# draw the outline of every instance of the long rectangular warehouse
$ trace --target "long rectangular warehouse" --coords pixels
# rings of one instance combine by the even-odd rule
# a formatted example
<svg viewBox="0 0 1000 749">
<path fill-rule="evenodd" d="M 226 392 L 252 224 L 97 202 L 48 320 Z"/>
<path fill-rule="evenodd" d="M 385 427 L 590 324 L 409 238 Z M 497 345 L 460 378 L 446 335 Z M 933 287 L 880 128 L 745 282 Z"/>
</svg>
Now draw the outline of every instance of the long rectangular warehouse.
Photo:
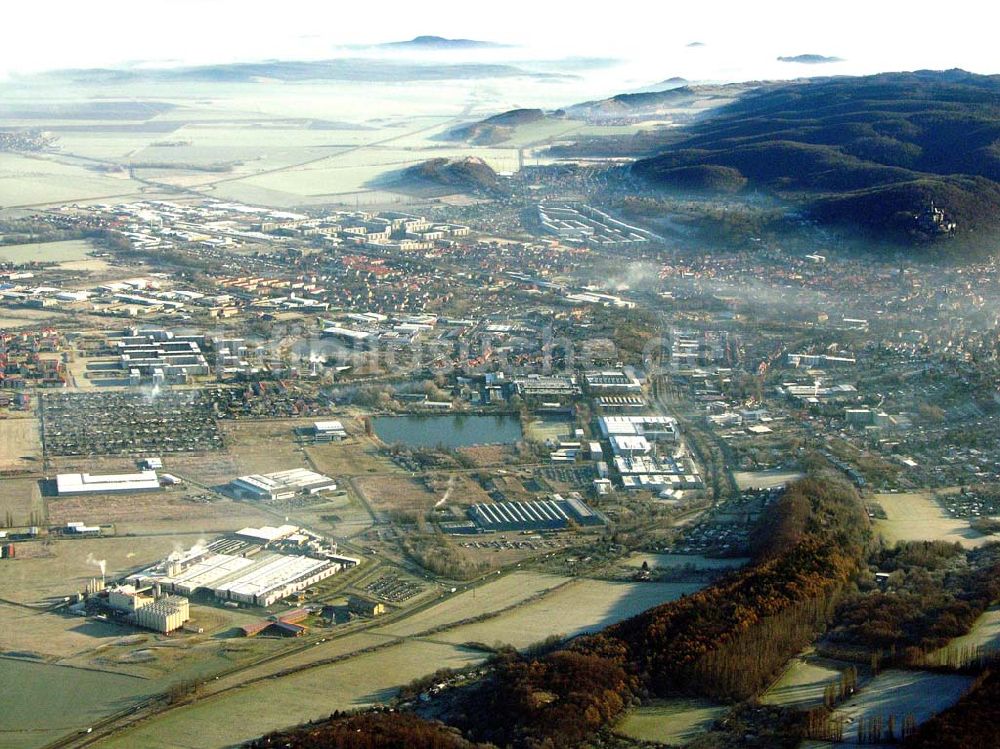
<svg viewBox="0 0 1000 749">
<path fill-rule="evenodd" d="M 583 526 L 603 525 L 606 521 L 604 517 L 577 498 L 564 498 L 556 494 L 552 499 L 518 502 L 478 503 L 469 508 L 469 517 L 482 532 L 534 530 L 555 530 L 567 528 L 571 522 Z"/>
<path fill-rule="evenodd" d="M 152 470 L 129 474 L 93 475 L 86 473 L 76 473 L 58 474 L 56 478 L 57 492 L 60 496 L 64 496 L 97 493 L 128 493 L 160 490 L 161 486 L 156 472 Z"/>
</svg>

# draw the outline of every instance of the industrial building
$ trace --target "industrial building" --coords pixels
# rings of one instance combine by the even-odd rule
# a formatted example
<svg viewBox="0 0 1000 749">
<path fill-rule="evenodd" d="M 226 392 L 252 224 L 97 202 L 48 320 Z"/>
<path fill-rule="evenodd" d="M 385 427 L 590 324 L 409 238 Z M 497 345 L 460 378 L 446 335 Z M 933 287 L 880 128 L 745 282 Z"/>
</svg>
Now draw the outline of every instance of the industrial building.
<svg viewBox="0 0 1000 749">
<path fill-rule="evenodd" d="M 254 637 L 262 634 L 283 637 L 298 637 L 304 635 L 308 629 L 302 622 L 308 618 L 310 612 L 305 609 L 297 609 L 281 615 L 276 615 L 260 621 L 245 625 L 241 627 L 244 637 Z"/>
<path fill-rule="evenodd" d="M 628 248 L 641 246 L 656 236 L 644 230 L 613 218 L 604 212 L 582 203 L 540 203 L 538 207 L 538 219 L 543 229 L 565 241 L 577 243 L 586 243 L 592 246 L 610 248 Z"/>
<path fill-rule="evenodd" d="M 590 393 L 596 395 L 607 395 L 611 394 L 626 395 L 637 395 L 642 393 L 642 386 L 638 379 L 631 373 L 624 370 L 610 370 L 608 371 L 592 371 L 584 374 L 584 381 Z"/>
<path fill-rule="evenodd" d="M 189 602 L 187 598 L 172 595 L 166 596 L 136 610 L 132 616 L 135 623 L 139 626 L 164 633 L 169 633 L 179 628 L 190 619 L 189 612 Z"/>
<path fill-rule="evenodd" d="M 59 496 L 65 496 L 104 493 L 133 493 L 160 490 L 162 487 L 155 471 L 150 470 L 137 473 L 124 474 L 93 475 L 86 473 L 74 473 L 58 474 L 56 478 L 56 488 Z"/>
<path fill-rule="evenodd" d="M 114 339 L 110 342 L 119 361 L 119 368 L 127 373 L 129 384 L 136 385 L 144 382 L 182 384 L 189 382 L 191 377 L 209 375 L 210 367 L 203 353 L 205 345 L 205 335 L 176 335 L 169 331 L 160 330 L 142 331 L 130 330 L 131 334 Z"/>
<path fill-rule="evenodd" d="M 626 437 L 642 437 L 648 442 L 676 442 L 679 438 L 679 429 L 677 420 L 671 416 L 651 415 L 604 415 L 598 418 L 599 427 L 603 435 L 611 441 L 613 451 L 617 454 L 615 438 Z M 633 444 L 631 452 L 636 452 Z M 624 444 L 619 440 L 616 444 Z"/>
<path fill-rule="evenodd" d="M 359 560 L 338 555 L 317 536 L 294 526 L 246 528 L 217 540 L 207 546 L 197 546 L 184 553 L 175 553 L 158 563 L 128 577 L 126 582 L 138 589 L 157 586 L 164 591 L 187 596 L 205 592 L 221 600 L 254 606 L 267 606 L 307 588 L 347 567 L 358 564 Z"/>
<path fill-rule="evenodd" d="M 351 595 L 348 600 L 348 609 L 350 613 L 371 618 L 385 614 L 387 609 L 384 603 L 367 599 L 359 596 Z"/>
<path fill-rule="evenodd" d="M 556 375 L 546 376 L 535 374 L 530 374 L 525 376 L 515 378 L 512 383 L 512 392 L 524 398 L 533 399 L 556 399 L 568 401 L 581 392 L 575 378 L 571 375 L 563 376 Z"/>
<path fill-rule="evenodd" d="M 308 495 L 337 489 L 337 485 L 335 479 L 301 468 L 266 474 L 255 474 L 238 477 L 228 485 L 236 497 L 270 501 L 285 500 L 304 494 Z"/>
<path fill-rule="evenodd" d="M 601 413 L 629 413 L 643 410 L 647 407 L 644 399 L 638 395 L 608 395 L 594 397 L 594 403 Z"/>
<path fill-rule="evenodd" d="M 107 596 L 107 605 L 114 610 L 127 613 L 129 621 L 141 627 L 164 633 L 169 633 L 181 627 L 190 619 L 188 599 L 181 596 L 171 595 L 161 596 L 158 586 L 137 587 L 131 583 L 108 589 Z"/>
<path fill-rule="evenodd" d="M 646 489 L 661 493 L 668 490 L 704 489 L 704 483 L 694 462 L 688 456 L 644 455 L 615 455 L 614 465 L 626 490 Z"/>
<path fill-rule="evenodd" d="M 347 438 L 347 433 L 341 421 L 334 420 L 328 421 L 318 421 L 314 422 L 313 433 L 313 441 L 319 443 L 335 441 L 340 441 Z"/>
<path fill-rule="evenodd" d="M 375 340 L 375 336 L 372 332 L 354 330 L 337 325 L 331 325 L 323 329 L 321 336 L 323 338 L 333 338 L 354 347 L 361 347 L 370 341 Z"/>
<path fill-rule="evenodd" d="M 603 516 L 591 508 L 580 499 L 573 497 L 564 498 L 559 495 L 553 495 L 552 499 L 519 502 L 479 503 L 469 508 L 469 517 L 481 532 L 536 530 L 553 530 L 564 529 L 572 523 L 584 526 L 602 525 L 606 522 Z"/>
<path fill-rule="evenodd" d="M 62 534 L 66 536 L 83 537 L 89 537 L 98 536 L 102 533 L 100 526 L 89 526 L 79 521 L 72 521 L 66 523 L 61 530 Z"/>
</svg>

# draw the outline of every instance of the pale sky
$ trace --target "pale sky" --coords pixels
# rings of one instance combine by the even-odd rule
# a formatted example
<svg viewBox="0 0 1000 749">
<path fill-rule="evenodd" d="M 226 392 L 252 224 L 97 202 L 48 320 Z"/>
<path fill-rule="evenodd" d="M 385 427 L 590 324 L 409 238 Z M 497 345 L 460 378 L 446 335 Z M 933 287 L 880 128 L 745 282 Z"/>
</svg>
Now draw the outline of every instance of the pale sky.
<svg viewBox="0 0 1000 749">
<path fill-rule="evenodd" d="M 319 59 L 349 54 L 338 46 L 407 39 L 419 34 L 474 38 L 522 45 L 527 49 L 492 53 L 491 60 L 570 55 L 623 57 L 650 70 L 650 79 L 679 75 L 691 78 L 736 79 L 929 68 L 962 67 L 976 72 L 1000 73 L 1000 54 L 995 51 L 1000 8 L 993 1 L 950 0 L 939 2 L 889 0 L 791 1 L 786 0 L 671 2 L 664 0 L 597 2 L 529 0 L 415 2 L 411 0 L 365 0 L 356 3 L 297 0 L 52 0 L 4 3 L 0 33 L 0 74 L 60 68 L 110 66 L 145 60 L 158 65 L 273 59 Z M 827 54 L 847 59 L 839 65 L 809 66 L 775 63 L 776 55 Z M 697 50 L 685 46 L 696 40 L 707 45 Z"/>
</svg>

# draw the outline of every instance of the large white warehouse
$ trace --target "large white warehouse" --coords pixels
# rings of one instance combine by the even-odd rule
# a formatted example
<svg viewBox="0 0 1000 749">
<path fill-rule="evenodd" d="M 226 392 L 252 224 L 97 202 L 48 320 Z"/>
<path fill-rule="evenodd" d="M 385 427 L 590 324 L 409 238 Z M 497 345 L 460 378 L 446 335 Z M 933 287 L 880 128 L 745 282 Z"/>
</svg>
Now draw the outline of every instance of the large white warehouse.
<svg viewBox="0 0 1000 749">
<path fill-rule="evenodd" d="M 58 474 L 56 478 L 57 491 L 60 496 L 64 496 L 97 493 L 130 493 L 159 490 L 161 486 L 155 471 L 149 470 L 136 473 L 127 474 L 93 475 L 86 473 L 74 473 Z"/>
</svg>

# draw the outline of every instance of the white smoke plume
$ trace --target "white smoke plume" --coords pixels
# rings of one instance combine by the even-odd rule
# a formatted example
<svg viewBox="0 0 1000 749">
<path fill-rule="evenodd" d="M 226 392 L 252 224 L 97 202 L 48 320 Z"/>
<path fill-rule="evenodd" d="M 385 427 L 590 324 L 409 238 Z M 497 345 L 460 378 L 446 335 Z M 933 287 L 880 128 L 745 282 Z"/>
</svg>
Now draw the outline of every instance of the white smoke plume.
<svg viewBox="0 0 1000 749">
<path fill-rule="evenodd" d="M 102 559 L 98 560 L 99 559 L 94 558 L 93 554 L 88 554 L 86 561 L 87 564 L 93 565 L 97 566 L 100 570 L 103 579 L 106 574 L 106 560 Z"/>
<path fill-rule="evenodd" d="M 444 495 L 440 498 L 434 506 L 436 508 L 441 506 L 445 504 L 449 498 L 453 488 L 455 481 L 455 476 L 453 473 L 449 478 Z"/>
</svg>

